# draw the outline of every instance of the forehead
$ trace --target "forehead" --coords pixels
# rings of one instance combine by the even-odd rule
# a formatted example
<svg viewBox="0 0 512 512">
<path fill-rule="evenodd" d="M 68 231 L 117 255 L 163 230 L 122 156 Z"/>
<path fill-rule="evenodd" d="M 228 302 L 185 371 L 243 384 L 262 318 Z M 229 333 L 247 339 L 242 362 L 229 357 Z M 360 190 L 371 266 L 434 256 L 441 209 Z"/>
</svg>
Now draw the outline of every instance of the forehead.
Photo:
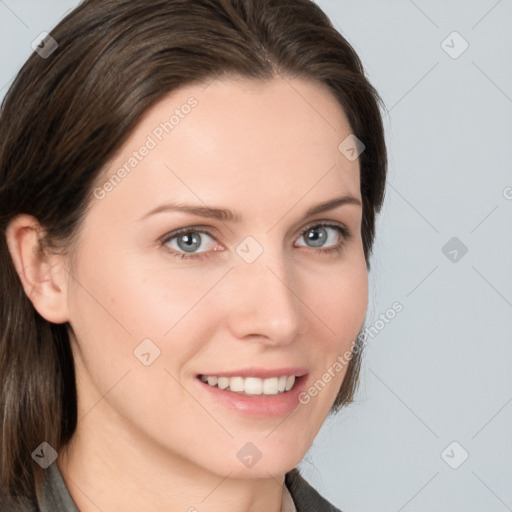
<svg viewBox="0 0 512 512">
<path fill-rule="evenodd" d="M 320 83 L 298 79 L 279 79 L 256 81 L 237 79 L 215 80 L 210 83 L 193 85 L 175 90 L 147 111 L 124 145 L 102 174 L 99 186 L 108 189 L 100 208 L 120 209 L 135 216 L 162 201 L 171 199 L 186 202 L 234 205 L 246 208 L 255 203 L 267 208 L 290 206 L 304 198 L 326 200 L 326 194 L 349 193 L 359 198 L 359 161 L 347 159 L 338 147 L 352 132 L 342 108 L 327 87 Z M 122 205 L 128 201 L 132 204 L 129 211 Z"/>
</svg>

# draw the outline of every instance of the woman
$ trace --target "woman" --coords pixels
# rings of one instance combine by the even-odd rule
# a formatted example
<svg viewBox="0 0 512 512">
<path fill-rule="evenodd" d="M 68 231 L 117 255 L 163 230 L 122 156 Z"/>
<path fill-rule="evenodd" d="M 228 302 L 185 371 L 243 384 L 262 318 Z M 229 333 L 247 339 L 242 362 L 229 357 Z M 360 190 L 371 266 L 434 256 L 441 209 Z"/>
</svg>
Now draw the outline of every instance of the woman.
<svg viewBox="0 0 512 512">
<path fill-rule="evenodd" d="M 2 303 L 0 351 L 1 407 L 1 510 L 274 511 L 337 510 L 308 485 L 296 469 L 327 416 L 352 400 L 359 370 L 367 295 L 367 274 L 374 235 L 375 216 L 382 206 L 387 163 L 378 95 L 366 79 L 357 55 L 316 4 L 308 0 L 86 0 L 60 22 L 25 64 L 5 98 L 0 119 L 0 192 Z"/>
</svg>

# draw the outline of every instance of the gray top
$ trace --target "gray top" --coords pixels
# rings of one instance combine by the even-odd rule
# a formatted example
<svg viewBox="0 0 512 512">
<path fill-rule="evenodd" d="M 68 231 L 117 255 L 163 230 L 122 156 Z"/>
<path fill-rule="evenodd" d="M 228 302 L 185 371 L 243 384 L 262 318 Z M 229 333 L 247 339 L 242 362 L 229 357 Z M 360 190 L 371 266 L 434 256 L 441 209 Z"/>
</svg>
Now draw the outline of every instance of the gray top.
<svg viewBox="0 0 512 512">
<path fill-rule="evenodd" d="M 71 496 L 64 481 L 56 462 L 54 462 L 46 469 L 47 483 L 44 489 L 44 502 L 39 504 L 40 512 L 79 512 L 78 508 Z"/>
</svg>

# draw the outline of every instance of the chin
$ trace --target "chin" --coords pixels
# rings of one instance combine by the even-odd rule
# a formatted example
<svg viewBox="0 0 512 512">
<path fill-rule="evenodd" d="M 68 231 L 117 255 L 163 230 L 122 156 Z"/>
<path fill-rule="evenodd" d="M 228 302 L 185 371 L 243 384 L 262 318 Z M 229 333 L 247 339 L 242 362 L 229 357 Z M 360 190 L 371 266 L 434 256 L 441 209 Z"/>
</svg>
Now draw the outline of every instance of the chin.
<svg viewBox="0 0 512 512">
<path fill-rule="evenodd" d="M 258 478 L 267 479 L 270 477 L 278 478 L 284 475 L 298 465 L 301 459 L 290 461 L 281 460 L 269 461 L 264 461 L 263 458 L 252 467 L 243 467 L 242 464 L 226 468 L 227 471 L 219 473 L 224 476 L 228 474 L 230 478 L 238 479 L 243 479 Z"/>
<path fill-rule="evenodd" d="M 285 446 L 281 443 L 267 443 L 264 447 L 262 442 L 255 442 L 237 443 L 237 447 L 234 451 L 224 450 L 222 454 L 214 455 L 202 464 L 203 468 L 222 477 L 238 478 L 242 479 L 253 478 L 278 478 L 296 467 L 304 456 L 307 450 L 298 449 L 296 440 L 289 446 Z"/>
</svg>

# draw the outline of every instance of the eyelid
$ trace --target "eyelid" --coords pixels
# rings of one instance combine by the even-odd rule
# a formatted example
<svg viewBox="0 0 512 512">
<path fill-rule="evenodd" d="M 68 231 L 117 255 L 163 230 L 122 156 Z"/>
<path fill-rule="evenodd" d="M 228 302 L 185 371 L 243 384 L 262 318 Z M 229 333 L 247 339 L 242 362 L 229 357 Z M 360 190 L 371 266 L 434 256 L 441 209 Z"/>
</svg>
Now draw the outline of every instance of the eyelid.
<svg viewBox="0 0 512 512">
<path fill-rule="evenodd" d="M 338 221 L 328 220 L 316 220 L 307 224 L 307 225 L 300 229 L 299 234 L 301 236 L 307 231 L 313 228 L 318 227 L 330 227 L 339 229 L 343 237 L 347 240 L 353 237 L 352 231 L 344 224 Z"/>
<path fill-rule="evenodd" d="M 195 232 L 208 235 L 210 237 L 218 244 L 221 243 L 217 240 L 217 236 L 210 231 L 215 231 L 210 226 L 196 225 L 191 225 L 193 226 L 188 226 L 171 231 L 159 238 L 158 242 L 162 245 L 166 244 L 173 240 L 182 234 L 189 233 L 195 233 Z M 204 251 L 199 253 L 179 253 L 182 254 L 188 254 L 192 255 L 197 254 L 204 254 L 209 251 Z M 169 248 L 169 252 L 175 252 L 175 250 Z"/>
</svg>

